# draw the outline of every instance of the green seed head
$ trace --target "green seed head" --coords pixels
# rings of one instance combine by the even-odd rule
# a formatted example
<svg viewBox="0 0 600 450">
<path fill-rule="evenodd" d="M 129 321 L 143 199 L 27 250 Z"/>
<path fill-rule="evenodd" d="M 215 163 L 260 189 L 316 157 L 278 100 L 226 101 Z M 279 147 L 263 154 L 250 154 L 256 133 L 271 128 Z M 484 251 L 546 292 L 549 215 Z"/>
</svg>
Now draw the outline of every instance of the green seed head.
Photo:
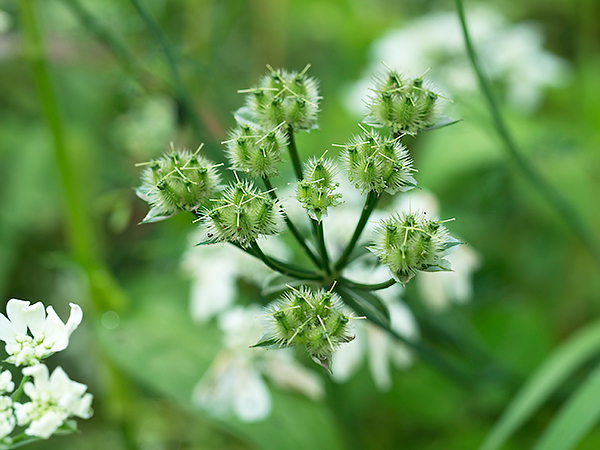
<svg viewBox="0 0 600 450">
<path fill-rule="evenodd" d="M 304 179 L 298 182 L 296 189 L 296 198 L 307 211 L 314 220 L 321 221 L 323 216 L 327 216 L 327 208 L 339 205 L 342 195 L 334 191 L 340 185 L 334 181 L 337 173 L 337 169 L 333 160 L 321 157 L 309 159 L 304 166 Z"/>
<path fill-rule="evenodd" d="M 212 209 L 205 209 L 202 224 L 206 230 L 208 238 L 215 242 L 235 242 L 245 247 L 249 245 L 261 236 L 279 234 L 281 225 L 283 209 L 279 203 L 256 189 L 252 183 L 244 180 L 230 184 L 223 192 L 221 198 L 213 200 Z"/>
<path fill-rule="evenodd" d="M 295 346 L 303 346 L 315 362 L 329 369 L 331 356 L 341 344 L 351 341 L 354 337 L 350 332 L 349 321 L 351 316 L 344 313 L 342 309 L 343 303 L 337 294 L 323 290 L 314 291 L 307 287 L 303 287 L 286 292 L 283 296 L 272 303 L 267 308 L 268 329 L 265 338 L 274 342 L 281 348 Z"/>
<path fill-rule="evenodd" d="M 281 69 L 276 70 L 269 67 L 270 73 L 262 78 L 257 85 L 249 90 L 246 102 L 247 106 L 258 123 L 265 129 L 272 129 L 285 122 L 287 126 L 295 130 L 308 130 L 316 128 L 320 97 L 318 91 L 318 83 L 314 78 L 306 76 L 306 72 L 310 66 L 307 66 L 301 73 L 291 72 Z"/>
<path fill-rule="evenodd" d="M 362 134 L 355 137 L 343 147 L 340 157 L 348 173 L 349 179 L 357 188 L 363 191 L 380 193 L 385 192 L 393 194 L 399 191 L 407 191 L 416 186 L 416 181 L 412 176 L 413 168 L 411 159 L 407 149 L 400 143 L 399 139 L 394 139 L 390 137 L 383 137 L 376 132 L 364 130 Z"/>
<path fill-rule="evenodd" d="M 437 220 L 429 220 L 423 213 L 410 213 L 396 214 L 381 222 L 375 231 L 374 243 L 369 249 L 376 254 L 382 263 L 388 266 L 395 279 L 402 283 L 408 282 L 418 271 L 435 271 L 450 270 L 450 265 L 443 257 L 460 242 L 450 236 L 447 229 Z"/>
<path fill-rule="evenodd" d="M 380 78 L 376 79 L 374 94 L 368 101 L 369 112 L 366 121 L 376 126 L 383 126 L 389 128 L 394 134 L 405 133 L 414 134 L 434 124 L 439 115 L 439 95 L 426 85 L 422 77 L 413 80 L 405 79 L 397 72 L 388 70 L 387 74 Z"/>
<path fill-rule="evenodd" d="M 219 190 L 221 178 L 216 169 L 217 166 L 207 159 L 201 156 L 197 152 L 193 153 L 187 150 L 173 150 L 158 159 L 148 162 L 141 176 L 142 185 L 136 189 L 137 195 L 150 204 L 151 209 L 143 222 L 151 222 L 164 219 L 181 211 L 196 211 L 207 204 L 208 200 Z"/>
<path fill-rule="evenodd" d="M 227 146 L 227 155 L 233 169 L 245 172 L 255 177 L 272 177 L 278 174 L 277 164 L 281 162 L 288 142 L 287 136 L 280 126 L 266 132 L 254 127 L 241 124 L 229 133 L 229 138 L 226 142 Z"/>
</svg>

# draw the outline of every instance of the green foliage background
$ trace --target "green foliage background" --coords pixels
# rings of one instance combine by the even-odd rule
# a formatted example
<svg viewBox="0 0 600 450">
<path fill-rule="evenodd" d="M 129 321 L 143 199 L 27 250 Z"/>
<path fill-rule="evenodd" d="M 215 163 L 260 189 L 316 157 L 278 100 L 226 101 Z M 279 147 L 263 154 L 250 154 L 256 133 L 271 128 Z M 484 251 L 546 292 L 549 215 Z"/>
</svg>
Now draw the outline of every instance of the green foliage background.
<svg viewBox="0 0 600 450">
<path fill-rule="evenodd" d="M 185 215 L 155 225 L 137 226 L 148 207 L 133 195 L 140 171 L 134 164 L 159 155 L 170 141 L 193 149 L 203 141 L 208 155 L 222 160 L 222 141 L 243 98 L 235 90 L 250 86 L 269 64 L 298 71 L 311 62 L 311 73 L 320 80 L 323 97 L 320 130 L 297 136 L 302 156 L 320 153 L 356 132 L 356 122 L 340 105 L 340 87 L 361 77 L 370 43 L 391 27 L 404 24 L 431 11 L 454 10 L 453 1 L 322 0 L 145 0 L 172 50 L 185 91 L 173 87 L 169 63 L 129 0 L 31 0 L 46 52 L 51 83 L 64 135 L 63 163 L 48 125 L 36 84 L 40 74 L 24 30 L 23 1 L 3 0 L 0 5 L 13 18 L 8 32 L 0 36 L 0 299 L 14 297 L 53 304 L 63 318 L 71 301 L 82 304 L 86 316 L 69 349 L 48 362 L 64 366 L 73 379 L 84 382 L 95 395 L 95 416 L 81 425 L 82 433 L 30 445 L 30 449 L 343 449 L 478 449 L 519 387 L 560 344 L 597 317 L 600 310 L 600 268 L 564 222 L 507 158 L 487 116 L 483 99 L 453 99 L 464 121 L 457 125 L 428 134 L 411 144 L 420 185 L 434 192 L 442 201 L 441 217 L 457 217 L 451 229 L 481 253 L 484 263 L 474 279 L 474 300 L 428 319 L 436 325 L 467 337 L 492 358 L 478 360 L 456 342 L 428 331 L 424 318 L 424 340 L 469 367 L 485 382 L 463 387 L 420 360 L 406 372 L 395 372 L 392 392 L 378 393 L 365 366 L 347 385 L 327 381 L 327 398 L 319 404 L 274 387 L 274 413 L 266 422 L 256 425 L 210 419 L 190 405 L 190 392 L 219 349 L 220 333 L 214 324 L 199 327 L 188 316 L 189 281 L 181 274 L 180 263 L 192 225 Z M 540 23 L 547 38 L 547 48 L 572 63 L 572 81 L 563 89 L 550 90 L 542 108 L 532 117 L 508 108 L 503 110 L 517 142 L 529 160 L 566 196 L 596 236 L 600 237 L 600 34 L 593 18 L 600 15 L 598 2 L 501 0 L 492 5 L 514 22 L 532 19 Z M 597 347 L 507 444 L 505 449 L 530 449 L 562 405 L 600 359 Z M 133 125 L 140 104 L 150 101 L 175 109 L 175 121 L 159 117 L 151 128 L 138 130 Z M 110 330 L 102 325 L 102 312 L 112 309 L 121 316 L 120 326 Z M 600 430 L 594 430 L 575 448 L 592 450 L 600 447 Z M 419 312 L 419 294 L 409 285 L 407 301 Z M 110 30 L 118 56 L 102 40 L 101 29 Z M 600 403 L 600 393 L 591 389 L 587 403 Z M 246 286 L 247 301 L 259 294 Z"/>
</svg>

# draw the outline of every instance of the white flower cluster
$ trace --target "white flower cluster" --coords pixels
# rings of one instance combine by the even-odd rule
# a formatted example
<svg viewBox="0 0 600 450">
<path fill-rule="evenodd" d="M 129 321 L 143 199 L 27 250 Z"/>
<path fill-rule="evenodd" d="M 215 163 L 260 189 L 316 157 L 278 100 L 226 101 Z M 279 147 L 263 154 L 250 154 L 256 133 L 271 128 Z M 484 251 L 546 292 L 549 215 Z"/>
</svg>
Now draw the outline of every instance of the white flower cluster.
<svg viewBox="0 0 600 450">
<path fill-rule="evenodd" d="M 382 61 L 390 67 L 410 76 L 420 76 L 431 68 L 427 75 L 441 91 L 452 97 L 477 90 L 478 85 L 466 55 L 460 24 L 454 12 L 436 12 L 411 21 L 408 25 L 390 31 L 372 45 L 370 52 L 370 63 L 363 78 L 352 86 L 350 95 L 345 95 L 346 103 L 349 108 L 361 114 L 365 112 L 362 100 L 368 94 L 371 83 L 370 74 L 380 70 Z M 498 12 L 482 5 L 467 14 L 469 26 L 482 63 L 489 77 L 501 86 L 507 102 L 518 110 L 531 113 L 538 109 L 543 99 L 545 90 L 563 85 L 568 78 L 570 68 L 565 60 L 543 48 L 543 33 L 537 24 L 529 22 L 511 24 Z"/>
<path fill-rule="evenodd" d="M 12 299 L 7 304 L 7 317 L 0 313 L 0 340 L 4 341 L 8 357 L 5 361 L 16 366 L 27 366 L 22 369 L 23 378 L 19 387 L 11 396 L 7 395 L 15 389 L 11 372 L 7 370 L 0 373 L 0 442 L 9 448 L 13 439 L 19 436 L 9 436 L 16 427 L 23 427 L 21 436 L 27 436 L 47 439 L 59 429 L 73 430 L 72 425 L 67 423 L 68 418 L 74 416 L 86 419 L 91 416 L 92 394 L 86 392 L 88 386 L 71 380 L 61 367 L 57 367 L 50 376 L 47 366 L 40 361 L 58 351 L 64 350 L 67 346 L 71 335 L 82 320 L 82 310 L 78 305 L 71 303 L 71 314 L 67 322 L 63 323 L 50 305 L 45 309 L 41 302 L 32 305 L 27 301 Z M 19 402 L 22 392 L 28 397 L 29 401 Z"/>
</svg>

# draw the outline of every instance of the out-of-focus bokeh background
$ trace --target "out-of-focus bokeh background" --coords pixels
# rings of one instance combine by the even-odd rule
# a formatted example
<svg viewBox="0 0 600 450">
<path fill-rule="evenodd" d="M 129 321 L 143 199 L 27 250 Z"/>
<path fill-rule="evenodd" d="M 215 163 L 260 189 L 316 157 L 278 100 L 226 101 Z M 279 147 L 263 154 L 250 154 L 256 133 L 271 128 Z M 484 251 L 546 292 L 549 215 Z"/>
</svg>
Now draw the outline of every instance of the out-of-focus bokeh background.
<svg viewBox="0 0 600 450">
<path fill-rule="evenodd" d="M 363 0 L 20 0 L 0 1 L 0 304 L 13 297 L 52 304 L 64 319 L 71 301 L 83 305 L 84 319 L 67 350 L 50 358 L 49 365 L 62 365 L 73 379 L 85 383 L 95 396 L 93 419 L 80 422 L 81 433 L 31 445 L 30 449 L 345 449 L 477 449 L 517 390 L 559 344 L 595 319 L 600 311 L 600 267 L 570 227 L 518 169 L 497 136 L 467 58 L 453 1 Z M 296 137 L 302 157 L 321 153 L 356 133 L 371 73 L 383 70 L 382 61 L 415 77 L 425 72 L 447 99 L 447 113 L 463 122 L 407 140 L 415 161 L 419 185 L 439 202 L 439 217 L 457 219 L 448 226 L 470 249 L 462 284 L 427 291 L 428 281 L 411 282 L 403 294 L 422 339 L 486 380 L 465 386 L 403 349 L 387 379 L 386 362 L 355 359 L 346 377 L 331 378 L 298 351 L 299 366 L 264 360 L 256 368 L 244 362 L 235 373 L 224 369 L 236 355 L 227 351 L 241 319 L 233 314 L 207 320 L 206 310 L 229 299 L 239 305 L 265 304 L 259 283 L 217 252 L 194 254 L 192 217 L 181 214 L 165 222 L 139 226 L 148 206 L 134 195 L 142 169 L 135 164 L 160 156 L 170 145 L 195 149 L 202 142 L 208 158 L 224 160 L 222 142 L 244 97 L 236 91 L 251 86 L 269 65 L 300 71 L 310 62 L 310 73 L 321 81 L 320 129 Z M 590 232 L 600 239 L 600 31 L 598 2 L 499 0 L 465 4 L 475 42 L 517 145 L 534 167 L 568 200 Z M 505 448 L 530 448 L 592 367 L 593 357 L 548 399 Z M 599 430 L 589 433 L 577 449 L 598 449 Z M 213 398 L 202 407 L 192 394 L 203 387 Z M 289 167 L 278 182 L 282 189 L 293 174 Z M 384 338 L 371 345 L 391 345 Z"/>
</svg>

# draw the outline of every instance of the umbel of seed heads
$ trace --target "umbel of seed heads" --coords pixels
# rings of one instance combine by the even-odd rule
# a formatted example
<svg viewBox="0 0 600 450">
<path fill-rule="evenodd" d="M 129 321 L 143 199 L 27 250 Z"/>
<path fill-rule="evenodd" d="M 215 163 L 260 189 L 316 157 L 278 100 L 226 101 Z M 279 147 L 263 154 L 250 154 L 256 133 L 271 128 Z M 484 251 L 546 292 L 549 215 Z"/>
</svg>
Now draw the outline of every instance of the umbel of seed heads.
<svg viewBox="0 0 600 450">
<path fill-rule="evenodd" d="M 283 160 L 283 154 L 287 148 L 288 140 L 287 134 L 282 130 L 282 126 L 286 123 L 283 122 L 275 128 L 266 132 L 256 127 L 244 124 L 240 124 L 229 133 L 229 139 L 223 143 L 227 145 L 227 154 L 231 167 L 235 170 L 242 171 L 259 178 L 276 176 L 278 173 L 277 165 Z"/>
<path fill-rule="evenodd" d="M 176 150 L 172 148 L 171 152 L 164 154 L 161 158 L 142 164 L 146 166 L 141 176 L 142 185 L 136 189 L 137 195 L 150 204 L 151 208 L 143 223 L 161 220 L 169 217 L 181 211 L 195 211 L 207 202 L 219 190 L 221 178 L 216 169 L 217 165 L 198 154 L 202 146 L 194 153 L 187 150 Z"/>
<path fill-rule="evenodd" d="M 319 108 L 318 82 L 313 78 L 306 75 L 309 65 L 301 72 L 289 72 L 283 69 L 274 69 L 268 66 L 270 73 L 259 80 L 258 84 L 252 88 L 238 92 L 248 93 L 246 105 L 253 117 L 261 127 L 267 130 L 275 128 L 283 122 L 293 130 L 309 130 L 317 127 L 317 115 Z"/>
<path fill-rule="evenodd" d="M 313 157 L 306 162 L 304 166 L 304 178 L 297 183 L 296 190 L 296 198 L 314 220 L 321 221 L 323 216 L 327 216 L 327 208 L 339 205 L 342 194 L 334 192 L 339 185 L 335 180 L 337 170 L 334 162 L 330 159 Z"/>
<path fill-rule="evenodd" d="M 238 180 L 224 189 L 221 198 L 212 200 L 214 207 L 205 209 L 202 219 L 207 235 L 212 242 L 233 242 L 245 247 L 249 246 L 261 236 L 279 234 L 282 220 L 282 207 L 277 201 L 269 198 L 255 188 L 252 182 L 245 180 Z"/>
<path fill-rule="evenodd" d="M 368 104 L 369 112 L 365 122 L 377 126 L 383 126 L 388 128 L 395 134 L 403 133 L 414 134 L 429 127 L 433 126 L 438 118 L 439 103 L 440 95 L 426 86 L 422 77 L 411 80 L 403 77 L 397 72 L 390 69 L 385 76 L 376 79 L 375 88 Z"/>
<path fill-rule="evenodd" d="M 411 158 L 406 147 L 401 144 L 399 138 L 383 137 L 375 131 L 368 131 L 363 127 L 363 133 L 355 137 L 348 143 L 342 146 L 340 157 L 348 173 L 349 181 L 364 192 L 374 192 L 380 194 L 385 191 L 390 194 L 411 189 L 416 186 L 416 182 L 412 175 L 414 171 Z"/>
<path fill-rule="evenodd" d="M 395 214 L 381 222 L 375 231 L 373 243 L 369 248 L 390 270 L 393 277 L 402 284 L 408 282 L 419 270 L 431 272 L 451 270 L 449 262 L 442 258 L 457 247 L 461 242 L 451 237 L 441 221 L 428 219 L 425 215 L 418 212 L 410 213 Z"/>
<path fill-rule="evenodd" d="M 307 287 L 303 286 L 298 289 L 292 289 L 268 306 L 266 316 L 268 324 L 267 332 L 256 346 L 262 346 L 266 343 L 274 347 L 282 347 L 300 346 L 304 347 L 313 360 L 329 370 L 331 356 L 340 345 L 354 339 L 354 335 L 350 334 L 349 322 L 352 316 L 344 313 L 342 309 L 343 303 L 337 294 L 323 289 L 314 291 Z"/>
</svg>

